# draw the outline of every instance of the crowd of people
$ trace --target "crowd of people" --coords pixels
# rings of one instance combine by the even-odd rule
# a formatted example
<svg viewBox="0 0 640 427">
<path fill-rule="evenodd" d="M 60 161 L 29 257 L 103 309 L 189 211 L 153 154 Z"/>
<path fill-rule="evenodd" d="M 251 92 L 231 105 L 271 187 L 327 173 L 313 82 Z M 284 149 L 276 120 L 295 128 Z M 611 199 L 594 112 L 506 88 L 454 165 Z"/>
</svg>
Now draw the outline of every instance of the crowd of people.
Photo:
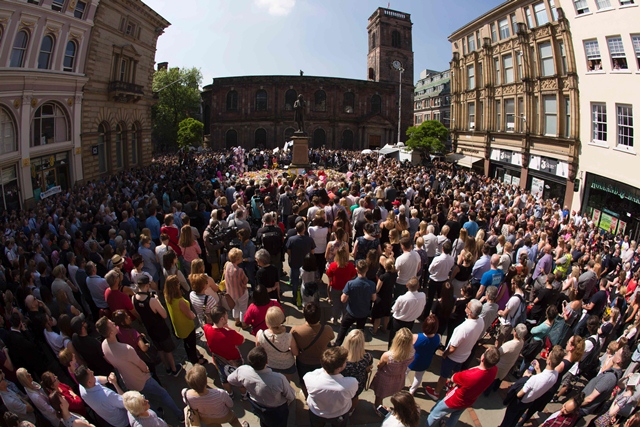
<svg viewBox="0 0 640 427">
<path fill-rule="evenodd" d="M 301 176 L 287 173 L 287 153 L 249 152 L 240 160 L 231 152 L 190 152 L 156 158 L 151 165 L 78 186 L 38 201 L 33 208 L 1 214 L 4 232 L 0 237 L 0 340 L 0 393 L 6 426 L 166 426 L 165 418 L 175 424 L 249 426 L 233 413 L 234 399 L 248 400 L 262 427 L 286 427 L 297 387 L 304 393 L 311 426 L 347 426 L 365 388 L 374 392 L 373 409 L 384 427 L 418 427 L 421 415 L 415 396 L 437 401 L 426 417 L 426 426 L 456 425 L 463 412 L 480 398 L 507 386 L 502 427 L 522 426 L 536 416 L 544 427 L 570 427 L 586 416 L 597 426 L 640 426 L 636 408 L 640 400 L 638 332 L 640 325 L 640 250 L 629 236 L 607 234 L 585 214 L 571 212 L 557 202 L 443 162 L 412 166 L 374 154 L 311 149 L 310 158 L 317 168 Z M 389 344 L 376 363 L 367 343 L 373 336 Z M 182 381 L 181 400 L 170 395 L 162 381 Z M 287 326 L 285 310 L 299 311 L 305 323 Z M 245 353 L 243 329 L 248 331 L 255 346 Z M 562 409 L 542 416 L 549 403 L 562 402 Z M 173 356 L 181 340 L 187 361 Z M 424 373 L 430 371 L 439 379 L 425 386 Z"/>
</svg>

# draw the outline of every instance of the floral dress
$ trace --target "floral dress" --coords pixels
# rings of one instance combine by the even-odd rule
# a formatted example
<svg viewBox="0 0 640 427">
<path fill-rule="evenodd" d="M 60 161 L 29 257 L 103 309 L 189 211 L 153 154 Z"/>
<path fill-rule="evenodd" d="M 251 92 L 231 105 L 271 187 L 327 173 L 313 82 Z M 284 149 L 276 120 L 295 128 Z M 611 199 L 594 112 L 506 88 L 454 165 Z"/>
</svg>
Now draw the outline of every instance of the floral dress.
<svg viewBox="0 0 640 427">
<path fill-rule="evenodd" d="M 374 378 L 371 383 L 370 387 L 375 393 L 375 397 L 384 398 L 390 396 L 399 391 L 405 386 L 407 369 L 409 365 L 413 362 L 414 358 L 413 354 L 405 360 L 401 361 L 394 360 L 391 352 L 386 352 L 389 362 L 377 371 Z"/>
<path fill-rule="evenodd" d="M 359 361 L 355 362 L 347 362 L 345 369 L 341 372 L 344 377 L 352 377 L 358 379 L 358 389 L 356 395 L 357 396 L 361 394 L 365 387 L 369 370 L 367 369 L 372 366 L 373 360 L 373 356 L 369 353 L 365 353 L 363 358 Z"/>
</svg>

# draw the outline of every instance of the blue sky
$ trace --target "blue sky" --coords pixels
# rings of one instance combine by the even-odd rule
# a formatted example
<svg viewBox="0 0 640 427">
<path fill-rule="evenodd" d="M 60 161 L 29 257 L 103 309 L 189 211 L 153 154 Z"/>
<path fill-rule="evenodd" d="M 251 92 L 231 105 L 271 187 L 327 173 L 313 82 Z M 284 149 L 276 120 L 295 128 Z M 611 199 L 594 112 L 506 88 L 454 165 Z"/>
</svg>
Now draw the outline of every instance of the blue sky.
<svg viewBox="0 0 640 427">
<path fill-rule="evenodd" d="M 203 75 L 203 85 L 210 84 L 214 77 L 253 75 L 297 75 L 302 68 L 306 75 L 366 79 L 367 34 L 366 29 L 368 17 L 379 7 L 387 7 L 389 1 L 347 0 L 142 0 L 172 24 L 159 39 L 156 62 L 168 61 L 171 67 L 198 67 Z M 440 70 L 448 68 L 452 48 L 446 38 L 455 30 L 503 2 L 503 0 L 394 0 L 390 2 L 391 9 L 410 13 L 413 24 L 414 76 L 418 80 L 420 71 L 426 68 Z"/>
</svg>

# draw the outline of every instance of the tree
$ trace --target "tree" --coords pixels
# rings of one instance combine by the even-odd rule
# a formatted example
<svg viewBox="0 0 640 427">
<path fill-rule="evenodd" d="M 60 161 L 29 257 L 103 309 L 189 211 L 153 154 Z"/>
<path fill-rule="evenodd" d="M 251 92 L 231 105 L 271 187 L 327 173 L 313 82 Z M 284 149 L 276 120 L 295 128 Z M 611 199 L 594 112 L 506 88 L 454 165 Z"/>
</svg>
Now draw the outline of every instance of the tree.
<svg viewBox="0 0 640 427">
<path fill-rule="evenodd" d="M 442 151 L 446 148 L 444 144 L 446 142 L 449 132 L 447 128 L 443 124 L 436 120 L 428 120 L 423 122 L 420 126 L 412 126 L 408 128 L 406 133 L 409 138 L 406 143 L 406 146 L 412 149 L 422 150 L 425 154 Z"/>
<path fill-rule="evenodd" d="M 195 145 L 199 144 L 202 140 L 204 127 L 203 123 L 193 118 L 186 118 L 179 123 L 179 128 L 177 136 L 177 142 L 179 147 L 182 148 L 187 147 L 191 145 Z"/>
<path fill-rule="evenodd" d="M 159 100 L 152 108 L 152 136 L 158 148 L 163 149 L 176 146 L 180 121 L 190 117 L 195 117 L 199 118 L 201 101 L 199 88 L 203 77 L 197 68 L 186 69 L 172 68 L 170 69 L 161 69 L 154 74 L 152 87 Z"/>
</svg>

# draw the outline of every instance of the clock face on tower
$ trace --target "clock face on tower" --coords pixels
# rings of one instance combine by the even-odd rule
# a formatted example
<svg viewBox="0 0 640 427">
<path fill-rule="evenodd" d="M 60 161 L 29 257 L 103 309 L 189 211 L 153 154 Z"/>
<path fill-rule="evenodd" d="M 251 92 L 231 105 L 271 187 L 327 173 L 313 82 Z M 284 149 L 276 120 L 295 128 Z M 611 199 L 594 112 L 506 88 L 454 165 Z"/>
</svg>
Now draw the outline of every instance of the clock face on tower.
<svg viewBox="0 0 640 427">
<path fill-rule="evenodd" d="M 402 68 L 402 63 L 400 61 L 396 60 L 395 59 L 392 63 L 392 67 L 397 70 L 403 69 Z"/>
</svg>

